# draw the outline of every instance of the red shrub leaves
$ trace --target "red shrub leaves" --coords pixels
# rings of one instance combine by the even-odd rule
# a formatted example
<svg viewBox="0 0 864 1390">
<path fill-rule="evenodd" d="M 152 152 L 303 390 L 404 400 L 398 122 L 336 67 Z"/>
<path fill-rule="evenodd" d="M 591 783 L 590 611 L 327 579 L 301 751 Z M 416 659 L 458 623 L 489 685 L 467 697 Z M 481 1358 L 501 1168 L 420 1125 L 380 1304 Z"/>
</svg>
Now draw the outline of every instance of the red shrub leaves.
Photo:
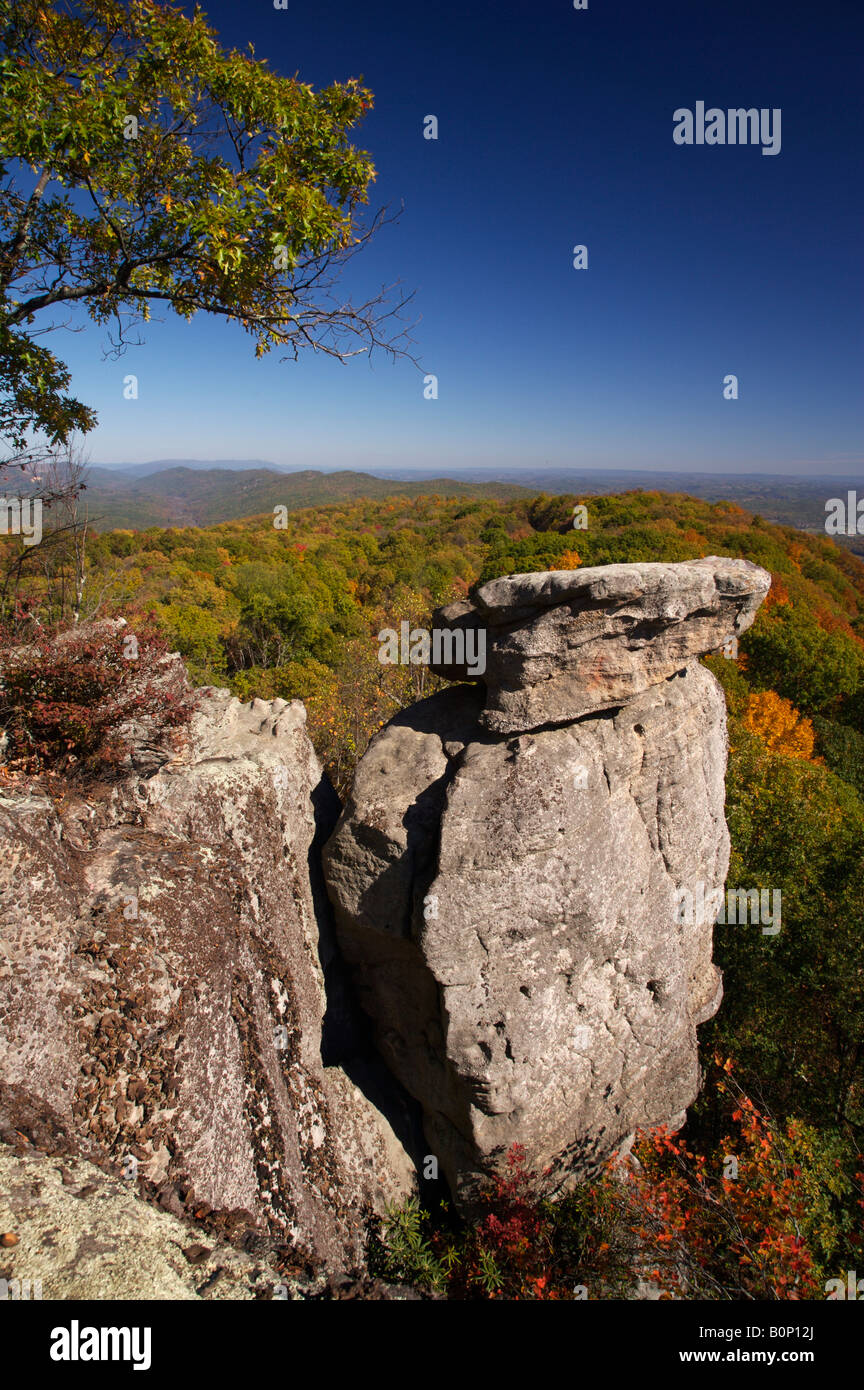
<svg viewBox="0 0 864 1390">
<path fill-rule="evenodd" d="M 613 1159 L 598 1181 L 584 1183 L 556 1201 L 538 1197 L 535 1175 L 527 1169 L 525 1149 L 515 1143 L 508 1152 L 506 1172 L 494 1178 L 475 1216 L 465 1222 L 435 1226 L 426 1215 L 406 1237 L 405 1216 L 390 1214 L 390 1251 L 399 1253 L 397 1272 L 455 1298 L 554 1299 L 662 1298 L 703 1299 L 816 1299 L 824 1297 L 824 1275 L 810 1245 L 824 1237 L 813 1217 L 813 1185 L 822 1174 L 811 1131 L 792 1119 L 782 1128 L 759 1111 L 734 1080 L 731 1063 L 719 1061 L 716 1085 L 725 1098 L 732 1098 L 730 1130 L 709 1153 L 696 1153 L 685 1138 L 663 1127 L 638 1135 L 630 1156 Z"/>
<path fill-rule="evenodd" d="M 168 658 L 166 642 L 148 625 L 137 626 L 135 632 L 125 623 L 107 622 L 59 633 L 37 626 L 26 642 L 13 642 L 8 632 L 0 630 L 0 724 L 5 732 L 7 764 L 31 774 L 43 771 L 91 771 L 120 764 L 129 756 L 133 732 L 150 743 L 188 720 L 195 705 L 181 664 Z"/>
<path fill-rule="evenodd" d="M 507 1175 L 495 1177 L 492 1189 L 485 1200 L 493 1209 L 479 1222 L 478 1233 L 480 1242 L 497 1253 L 503 1253 L 511 1260 L 517 1260 L 529 1252 L 533 1253 L 536 1245 L 543 1235 L 543 1222 L 536 1200 L 532 1200 L 531 1183 L 533 1176 L 525 1167 L 526 1152 L 521 1144 L 513 1144 L 507 1155 Z"/>
<path fill-rule="evenodd" d="M 635 1239 L 636 1261 L 665 1297 L 718 1298 L 796 1299 L 821 1297 L 812 1255 L 801 1232 L 807 1220 L 807 1206 L 800 1181 L 802 1172 L 789 1164 L 790 1143 L 795 1139 L 793 1123 L 782 1134 L 760 1113 L 750 1099 L 742 1095 L 732 1117 L 738 1132 L 726 1136 L 711 1159 L 691 1151 L 685 1142 L 661 1128 L 642 1136 L 634 1147 L 635 1164 L 624 1174 L 611 1172 L 604 1181 L 618 1186 L 620 1211 Z"/>
</svg>

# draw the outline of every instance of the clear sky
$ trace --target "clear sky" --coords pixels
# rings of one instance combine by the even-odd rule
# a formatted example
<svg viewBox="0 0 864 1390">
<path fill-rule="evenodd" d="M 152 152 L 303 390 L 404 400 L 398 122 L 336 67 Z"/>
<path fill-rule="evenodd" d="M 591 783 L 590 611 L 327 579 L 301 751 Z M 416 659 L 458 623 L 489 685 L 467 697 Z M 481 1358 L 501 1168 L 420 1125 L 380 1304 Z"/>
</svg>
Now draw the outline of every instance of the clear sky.
<svg viewBox="0 0 864 1390">
<path fill-rule="evenodd" d="M 409 363 L 254 360 L 254 343 L 237 328 L 199 315 L 189 326 L 174 317 L 142 328 L 147 344 L 104 362 L 102 330 L 55 335 L 51 345 L 73 368 L 73 388 L 101 417 L 86 446 L 94 463 L 177 457 L 254 458 L 319 468 L 543 466 L 853 474 L 861 465 L 864 289 L 862 10 L 860 0 L 727 0 L 723 3 L 593 0 L 580 12 L 567 0 L 440 0 L 434 4 L 394 0 L 289 0 L 285 11 L 266 0 L 205 0 L 203 7 L 228 47 L 254 46 L 276 71 L 319 85 L 359 75 L 374 91 L 377 105 L 357 137 L 378 164 L 374 200 L 406 208 L 354 266 L 346 287 L 359 294 L 396 279 L 415 292 L 415 352 L 439 383 L 439 399 L 423 400 L 423 373 Z M 781 109 L 781 152 L 763 156 L 760 146 L 678 145 L 673 140 L 673 111 L 705 107 Z M 126 372 L 139 378 L 139 400 L 122 399 Z M 725 375 L 738 375 L 739 399 L 723 399 Z M 424 116 L 438 117 L 438 141 L 423 139 Z M 574 245 L 588 247 L 588 270 L 573 269 Z"/>
</svg>

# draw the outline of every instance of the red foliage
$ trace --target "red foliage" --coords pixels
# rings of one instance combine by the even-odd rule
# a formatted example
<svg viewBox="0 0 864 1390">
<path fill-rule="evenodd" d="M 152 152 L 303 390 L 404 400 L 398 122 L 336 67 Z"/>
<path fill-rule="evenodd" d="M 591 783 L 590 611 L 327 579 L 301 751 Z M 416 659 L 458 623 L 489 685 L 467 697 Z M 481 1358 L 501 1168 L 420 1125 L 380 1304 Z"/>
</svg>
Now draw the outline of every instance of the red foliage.
<svg viewBox="0 0 864 1390">
<path fill-rule="evenodd" d="M 621 1209 L 644 1257 L 653 1267 L 646 1271 L 665 1297 L 700 1297 L 719 1289 L 724 1297 L 794 1299 L 820 1298 L 813 1257 L 801 1232 L 808 1216 L 799 1167 L 789 1165 L 788 1152 L 797 1136 L 793 1122 L 781 1133 L 736 1086 L 737 1106 L 730 1117 L 738 1132 L 723 1139 L 711 1160 L 689 1149 L 686 1142 L 663 1127 L 641 1135 L 633 1150 L 638 1164 L 622 1179 L 615 1163 L 605 1183 L 617 1185 Z M 732 1177 L 716 1171 L 723 1154 L 737 1156 L 737 1175 Z M 722 1067 L 730 1086 L 732 1065 L 728 1060 Z"/>
<path fill-rule="evenodd" d="M 6 733 L 8 766 L 30 773 L 115 766 L 125 760 L 130 750 L 129 721 L 145 721 L 148 742 L 189 720 L 194 705 L 182 665 L 167 660 L 167 644 L 151 625 L 143 623 L 134 631 L 127 625 L 103 623 L 57 633 L 36 625 L 23 643 L 17 632 L 0 628 L 0 721 Z"/>
<path fill-rule="evenodd" d="M 532 1173 L 525 1168 L 526 1151 L 522 1145 L 515 1142 L 507 1153 L 507 1176 L 496 1176 L 486 1200 L 494 1209 L 480 1221 L 478 1232 L 480 1242 L 487 1248 L 505 1255 L 511 1260 L 523 1256 L 533 1248 L 543 1235 L 544 1223 L 536 1202 L 531 1193 Z"/>
<path fill-rule="evenodd" d="M 445 1264 L 448 1297 L 511 1299 L 632 1298 L 640 1281 L 652 1283 L 664 1299 L 817 1299 L 823 1296 L 817 1265 L 807 1243 L 808 1192 L 796 1155 L 808 1160 L 808 1142 L 792 1121 L 783 1130 L 758 1110 L 732 1077 L 732 1062 L 719 1060 L 719 1091 L 730 1099 L 730 1131 L 709 1154 L 694 1152 L 684 1137 L 663 1127 L 638 1135 L 631 1157 L 612 1160 L 602 1176 L 553 1201 L 538 1197 L 535 1175 L 526 1168 L 526 1150 L 516 1143 L 508 1151 L 506 1173 L 493 1179 L 479 1212 L 454 1235 L 440 1229 L 431 1236 L 431 1253 Z"/>
</svg>

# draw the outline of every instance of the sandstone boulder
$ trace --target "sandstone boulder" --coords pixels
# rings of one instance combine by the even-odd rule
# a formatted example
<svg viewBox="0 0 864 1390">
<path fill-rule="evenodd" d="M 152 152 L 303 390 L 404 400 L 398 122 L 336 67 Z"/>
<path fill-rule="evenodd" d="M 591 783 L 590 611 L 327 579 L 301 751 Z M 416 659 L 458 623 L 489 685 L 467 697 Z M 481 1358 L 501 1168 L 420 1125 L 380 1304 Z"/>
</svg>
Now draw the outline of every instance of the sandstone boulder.
<svg viewBox="0 0 864 1390">
<path fill-rule="evenodd" d="M 481 722 L 499 732 L 515 732 L 574 719 L 590 711 L 614 707 L 682 669 L 693 656 L 715 650 L 748 628 L 771 583 L 769 574 L 745 560 L 711 557 L 683 563 L 618 564 L 581 570 L 505 576 L 481 586 L 473 603 L 464 601 L 439 610 L 435 620 L 438 625 L 457 627 L 481 626 L 486 631 L 486 670 L 482 678 L 488 692 Z M 455 679 L 465 679 L 465 669 L 433 668 Z"/>
<path fill-rule="evenodd" d="M 15 1236 L 15 1246 L 0 1251 L 0 1300 L 127 1300 L 158 1299 L 176 1301 L 269 1299 L 282 1296 L 283 1280 L 271 1257 L 244 1252 L 139 1197 L 136 1184 L 77 1157 L 44 1155 L 32 1149 L 22 1152 L 0 1144 L 0 1229 Z"/>
<path fill-rule="evenodd" d="M 413 1168 L 390 1123 L 336 1061 L 351 1056 L 355 1023 L 339 975 L 317 860 L 318 844 L 333 825 L 339 803 L 325 782 L 306 733 L 301 702 L 239 702 L 226 691 L 202 691 L 187 738 L 174 750 L 152 750 L 114 783 L 62 795 L 9 791 L 0 801 L 0 1111 L 69 1135 L 135 1170 L 178 1211 L 232 1212 L 281 1241 L 297 1243 L 334 1270 L 360 1260 L 365 1213 L 411 1191 Z M 369 1091 L 378 1083 L 372 1062 L 348 1067 Z"/>
<path fill-rule="evenodd" d="M 722 689 L 693 654 L 718 647 L 750 622 L 770 577 L 745 562 L 714 560 L 684 565 L 615 566 L 578 574 L 512 576 L 483 587 L 474 610 L 488 623 L 492 656 L 485 684 L 453 687 L 403 712 L 378 735 L 359 764 L 351 796 L 323 858 L 340 941 L 386 1062 L 423 1107 L 427 1140 L 459 1198 L 470 1200 L 489 1173 L 503 1168 L 509 1145 L 522 1143 L 542 1190 L 554 1191 L 596 1167 L 640 1126 L 679 1121 L 699 1089 L 696 1026 L 714 1013 L 721 999 L 721 979 L 711 960 L 712 924 L 679 920 L 680 891 L 723 886 L 730 852 L 724 817 L 725 705 Z M 471 621 L 463 604 L 451 620 Z"/>
</svg>

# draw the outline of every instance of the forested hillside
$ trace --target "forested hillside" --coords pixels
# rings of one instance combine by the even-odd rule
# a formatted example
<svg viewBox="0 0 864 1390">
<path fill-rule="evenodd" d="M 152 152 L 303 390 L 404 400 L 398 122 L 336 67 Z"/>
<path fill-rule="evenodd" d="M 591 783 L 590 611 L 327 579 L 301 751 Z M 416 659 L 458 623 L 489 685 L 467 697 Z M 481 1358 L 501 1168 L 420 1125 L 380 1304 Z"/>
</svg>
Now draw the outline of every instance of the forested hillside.
<svg viewBox="0 0 864 1390">
<path fill-rule="evenodd" d="M 511 502 L 428 497 L 353 502 L 289 513 L 281 530 L 266 516 L 199 529 L 119 530 L 89 540 L 86 613 L 152 608 L 170 641 L 185 656 L 196 680 L 229 685 L 239 694 L 305 698 L 320 753 L 342 785 L 371 731 L 407 698 L 416 698 L 433 680 L 423 668 L 381 667 L 376 635 L 383 626 L 428 623 L 434 606 L 466 594 L 473 585 L 500 574 L 634 561 L 679 561 L 710 554 L 742 556 L 772 571 L 775 587 L 754 628 L 742 641 L 740 659 L 719 668 L 724 682 L 746 705 L 746 691 L 773 690 L 814 722 L 820 755 L 851 778 L 864 777 L 859 741 L 864 702 L 864 565 L 826 539 L 763 523 L 731 503 L 711 504 L 674 494 L 631 493 L 587 500 L 588 528 L 572 529 L 574 497 L 542 497 Z M 41 579 L 32 581 L 51 607 L 59 602 L 57 584 Z"/>
<path fill-rule="evenodd" d="M 265 467 L 234 470 L 178 466 L 143 475 L 93 467 L 87 474 L 86 497 L 91 525 L 101 531 L 122 528 L 205 526 L 241 517 L 251 517 L 284 505 L 288 510 L 352 501 L 359 498 L 382 499 L 401 494 L 409 498 L 436 491 L 452 496 L 504 499 L 531 495 L 531 491 L 515 483 L 459 481 L 443 478 L 401 484 L 349 469 L 329 473 L 313 470 L 283 473 Z"/>
</svg>

